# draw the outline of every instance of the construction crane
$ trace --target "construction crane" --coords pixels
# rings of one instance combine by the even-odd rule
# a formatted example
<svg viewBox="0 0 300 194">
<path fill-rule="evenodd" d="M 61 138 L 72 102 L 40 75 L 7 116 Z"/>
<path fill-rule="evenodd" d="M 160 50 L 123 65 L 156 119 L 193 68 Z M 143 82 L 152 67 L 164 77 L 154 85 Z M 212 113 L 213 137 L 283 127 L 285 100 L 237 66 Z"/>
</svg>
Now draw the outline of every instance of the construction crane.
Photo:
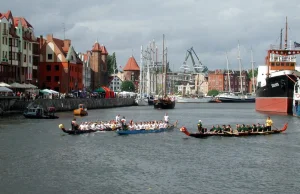
<svg viewBox="0 0 300 194">
<path fill-rule="evenodd" d="M 208 70 L 208 68 L 202 64 L 199 58 L 193 48 L 192 46 L 191 48 L 187 50 L 185 61 L 184 61 L 182 66 L 181 67 L 184 71 L 185 72 L 189 70 L 190 69 L 188 65 L 186 63 L 189 57 L 191 57 L 192 63 L 193 63 L 193 67 L 196 73 L 206 73 Z M 194 59 L 193 54 L 195 55 L 198 61 L 197 65 Z"/>
</svg>

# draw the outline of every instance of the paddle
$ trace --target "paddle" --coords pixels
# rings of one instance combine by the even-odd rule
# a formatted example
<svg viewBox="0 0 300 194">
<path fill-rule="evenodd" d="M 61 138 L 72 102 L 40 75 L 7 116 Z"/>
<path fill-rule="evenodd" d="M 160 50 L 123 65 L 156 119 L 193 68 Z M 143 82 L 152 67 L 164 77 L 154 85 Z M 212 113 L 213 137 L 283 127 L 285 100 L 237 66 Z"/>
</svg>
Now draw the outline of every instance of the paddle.
<svg viewBox="0 0 300 194">
<path fill-rule="evenodd" d="M 272 124 L 271 126 L 273 126 L 276 130 L 280 130 Z"/>
</svg>

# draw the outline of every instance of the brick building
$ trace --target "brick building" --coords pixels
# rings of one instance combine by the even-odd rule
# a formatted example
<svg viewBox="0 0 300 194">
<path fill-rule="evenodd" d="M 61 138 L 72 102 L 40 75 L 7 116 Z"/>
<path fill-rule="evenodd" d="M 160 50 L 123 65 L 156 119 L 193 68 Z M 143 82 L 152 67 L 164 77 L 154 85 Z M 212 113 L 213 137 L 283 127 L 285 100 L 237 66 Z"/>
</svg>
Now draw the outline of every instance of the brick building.
<svg viewBox="0 0 300 194">
<path fill-rule="evenodd" d="M 66 39 L 64 40 L 58 39 L 53 37 L 53 35 L 47 35 L 47 38 L 45 40 L 42 35 L 38 40 L 40 45 L 40 51 L 39 74 L 39 88 L 45 88 L 52 89 L 58 91 L 62 93 L 68 93 L 74 90 L 82 90 L 83 88 L 82 71 L 83 65 L 76 52 L 71 44 L 71 40 Z"/>
<path fill-rule="evenodd" d="M 221 92 L 229 92 L 227 91 L 236 92 L 240 92 L 241 90 L 241 86 L 240 71 L 229 71 L 229 80 L 228 77 L 228 72 L 224 70 L 220 70 L 210 71 L 208 74 L 208 89 L 209 91 L 215 89 Z M 246 71 L 242 71 L 242 88 L 244 93 L 248 93 L 249 89 L 249 81 L 248 74 Z"/>
<path fill-rule="evenodd" d="M 124 73 L 124 81 L 127 80 L 132 81 L 134 83 L 135 87 L 136 90 L 138 87 L 140 73 L 140 69 L 134 57 L 132 55 L 128 60 L 126 64 L 123 69 Z"/>
</svg>

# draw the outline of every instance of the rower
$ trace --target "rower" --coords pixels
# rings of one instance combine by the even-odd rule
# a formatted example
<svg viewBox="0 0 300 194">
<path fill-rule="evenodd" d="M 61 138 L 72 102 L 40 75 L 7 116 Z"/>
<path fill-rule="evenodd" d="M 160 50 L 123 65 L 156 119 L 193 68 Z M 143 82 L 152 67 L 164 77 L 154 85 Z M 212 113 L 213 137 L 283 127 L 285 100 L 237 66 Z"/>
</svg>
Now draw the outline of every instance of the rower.
<svg viewBox="0 0 300 194">
<path fill-rule="evenodd" d="M 200 133 L 203 133 L 202 128 L 202 122 L 203 121 L 199 120 L 197 125 L 198 129 L 199 134 Z"/>
<path fill-rule="evenodd" d="M 271 131 L 271 126 L 273 125 L 273 121 L 271 120 L 269 116 L 268 115 L 266 122 L 266 126 L 265 124 L 267 131 Z"/>
<path fill-rule="evenodd" d="M 167 113 L 165 113 L 164 119 L 165 123 L 169 123 L 169 117 Z"/>
<path fill-rule="evenodd" d="M 78 130 L 78 125 L 76 121 L 76 118 L 74 118 L 71 123 L 72 130 Z"/>
<path fill-rule="evenodd" d="M 116 117 L 116 121 L 117 123 L 120 122 L 120 115 L 119 113 Z"/>
</svg>

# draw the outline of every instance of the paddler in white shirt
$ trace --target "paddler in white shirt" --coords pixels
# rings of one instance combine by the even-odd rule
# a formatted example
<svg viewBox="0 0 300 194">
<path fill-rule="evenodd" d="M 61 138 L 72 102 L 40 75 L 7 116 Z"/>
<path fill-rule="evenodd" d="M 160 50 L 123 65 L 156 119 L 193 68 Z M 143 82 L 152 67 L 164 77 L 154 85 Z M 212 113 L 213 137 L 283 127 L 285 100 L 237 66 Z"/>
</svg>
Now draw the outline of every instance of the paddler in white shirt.
<svg viewBox="0 0 300 194">
<path fill-rule="evenodd" d="M 165 113 L 164 120 L 165 123 L 169 123 L 169 117 L 167 113 Z"/>
</svg>

